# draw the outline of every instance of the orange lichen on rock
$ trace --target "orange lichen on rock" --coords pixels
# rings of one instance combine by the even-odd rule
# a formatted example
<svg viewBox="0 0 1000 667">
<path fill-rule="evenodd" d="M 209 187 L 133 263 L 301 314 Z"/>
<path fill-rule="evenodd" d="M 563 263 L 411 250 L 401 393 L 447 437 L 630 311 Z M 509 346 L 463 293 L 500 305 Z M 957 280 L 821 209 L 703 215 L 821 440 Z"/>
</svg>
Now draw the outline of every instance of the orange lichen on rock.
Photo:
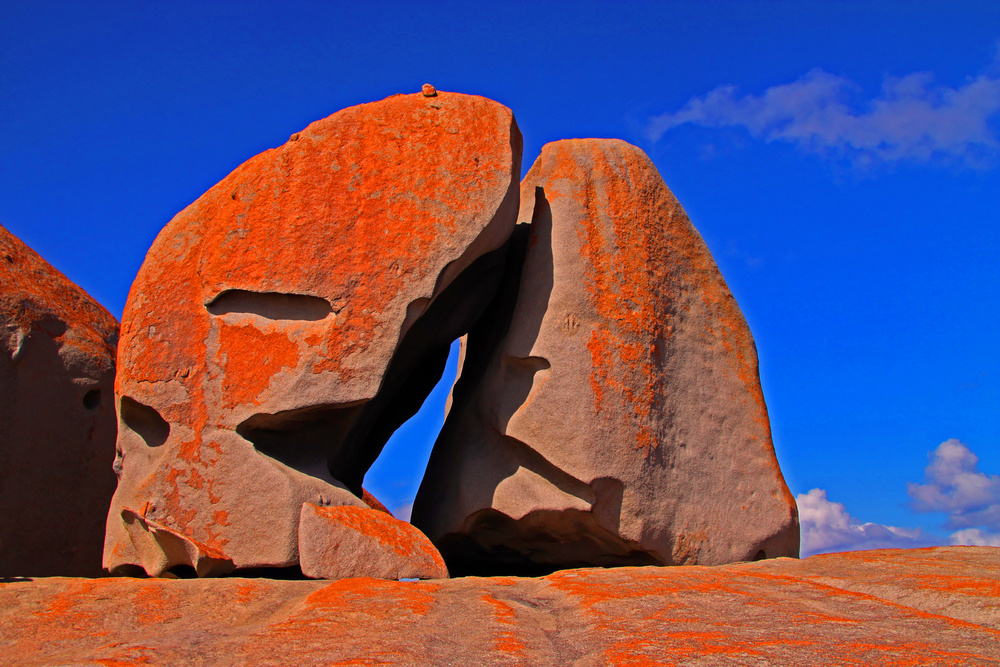
<svg viewBox="0 0 1000 667">
<path fill-rule="evenodd" d="M 261 404 L 259 397 L 270 384 L 273 377 L 281 370 L 297 368 L 300 358 L 298 347 L 284 331 L 263 331 L 249 324 L 241 326 L 221 326 L 219 330 L 219 347 L 220 367 L 225 369 L 222 375 L 223 405 L 230 409 L 246 403 Z"/>
<path fill-rule="evenodd" d="M 506 656 L 523 659 L 527 658 L 524 642 L 518 637 L 517 628 L 517 616 L 512 606 L 508 603 L 494 597 L 488 593 L 483 593 L 481 599 L 491 610 L 494 621 L 500 629 L 495 640 L 494 650 Z"/>
<path fill-rule="evenodd" d="M 8 231 L 0 226 L 0 297 L 0 315 L 9 332 L 20 330 L 25 338 L 35 329 L 49 329 L 48 334 L 62 343 L 71 345 L 89 356 L 114 359 L 118 334 L 118 323 L 109 313 L 83 290 Z"/>
</svg>

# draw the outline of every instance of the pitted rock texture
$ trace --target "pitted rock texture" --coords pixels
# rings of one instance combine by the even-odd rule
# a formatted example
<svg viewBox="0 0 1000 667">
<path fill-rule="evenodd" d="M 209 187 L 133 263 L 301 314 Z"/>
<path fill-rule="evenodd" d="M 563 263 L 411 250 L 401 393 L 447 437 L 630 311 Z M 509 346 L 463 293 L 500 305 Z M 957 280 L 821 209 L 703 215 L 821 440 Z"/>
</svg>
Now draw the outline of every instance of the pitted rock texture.
<svg viewBox="0 0 1000 667">
<path fill-rule="evenodd" d="M 118 322 L 81 289 L 5 229 L 0 229 L 0 441 L 0 576 L 92 576 L 100 574 L 104 518 L 116 483 L 112 468 L 116 430 L 113 391 Z"/>
<path fill-rule="evenodd" d="M 293 135 L 286 144 L 251 158 L 178 215 L 158 235 L 132 287 L 124 313 L 116 393 L 121 415 L 118 441 L 120 480 L 108 517 L 104 564 L 115 572 L 128 572 L 144 564 L 125 522 L 129 515 L 174 532 L 199 548 L 174 549 L 170 567 L 196 567 L 189 555 L 203 549 L 242 568 L 293 566 L 298 562 L 298 525 L 302 504 L 367 506 L 361 499 L 363 476 L 392 432 L 416 411 L 442 371 L 451 341 L 466 332 L 492 298 L 502 271 L 507 241 L 517 217 L 521 138 L 510 110 L 484 98 L 440 92 L 436 96 L 402 95 L 340 111 Z"/>
<path fill-rule="evenodd" d="M 396 580 L 405 578 L 434 579 L 448 578 L 448 571 L 441 555 L 425 535 L 408 523 L 394 518 L 387 513 L 373 509 L 348 506 L 322 507 L 307 503 L 302 506 L 298 532 L 300 564 L 303 573 L 308 577 L 334 579 L 353 577 L 367 577 Z"/>
<path fill-rule="evenodd" d="M 568 570 L 541 578 L 470 578 L 425 582 L 395 582 L 357 578 L 328 582 L 230 578 L 205 580 L 55 579 L 0 583 L 0 665 L 88 664 L 327 665 L 575 665 L 582 666 L 761 665 L 792 666 L 839 665 L 996 665 L 1000 657 L 1000 548 L 955 547 L 907 551 L 891 550 L 772 560 L 715 567 L 658 567 Z"/>
<path fill-rule="evenodd" d="M 706 246 L 647 156 L 640 149 L 618 140 L 585 139 L 548 143 L 522 182 L 520 221 L 529 223 L 515 235 L 504 290 L 464 342 L 461 374 L 453 389 L 447 420 L 435 447 L 413 510 L 413 522 L 439 546 L 453 574 L 527 574 L 588 565 L 716 564 L 798 554 L 799 540 L 796 506 L 776 462 L 751 333 Z"/>
</svg>

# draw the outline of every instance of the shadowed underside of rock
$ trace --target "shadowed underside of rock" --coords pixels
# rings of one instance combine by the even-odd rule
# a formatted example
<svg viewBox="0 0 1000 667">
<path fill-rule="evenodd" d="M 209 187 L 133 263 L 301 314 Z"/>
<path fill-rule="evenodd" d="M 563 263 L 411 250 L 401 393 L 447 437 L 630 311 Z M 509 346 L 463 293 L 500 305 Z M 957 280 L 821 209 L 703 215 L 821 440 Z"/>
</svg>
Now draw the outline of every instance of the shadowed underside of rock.
<svg viewBox="0 0 1000 667">
<path fill-rule="evenodd" d="M 799 554 L 796 507 L 777 465 L 758 375 L 756 351 L 745 321 L 705 245 L 648 158 L 638 148 L 616 140 L 569 140 L 547 144 L 521 185 L 521 228 L 515 235 L 501 292 L 463 344 L 462 370 L 452 393 L 450 409 L 414 506 L 413 520 L 442 550 L 453 574 L 535 573 L 583 565 L 713 564 Z"/>
<path fill-rule="evenodd" d="M 1000 548 L 955 547 L 907 551 L 874 551 L 713 567 L 631 568 L 565 571 L 542 578 L 470 578 L 418 583 L 352 579 L 329 582 L 229 578 L 208 580 L 60 579 L 0 583 L 0 638 L 5 662 L 18 665 L 91 664 L 329 665 L 333 664 L 576 665 L 586 666 L 623 665 L 986 665 L 1000 662 Z M 226 611 L 206 618 L 205 609 Z"/>
<path fill-rule="evenodd" d="M 521 137 L 509 109 L 483 98 L 440 92 L 437 96 L 401 95 L 341 111 L 294 134 L 286 144 L 248 160 L 172 220 L 156 239 L 130 292 L 124 315 L 116 395 L 120 405 L 119 484 L 108 518 L 104 565 L 120 572 L 158 559 L 140 556 L 135 540 L 152 545 L 142 526 L 158 526 L 156 535 L 176 534 L 199 548 L 176 548 L 177 566 L 196 568 L 187 555 L 202 548 L 231 561 L 235 568 L 282 567 L 299 563 L 302 544 L 297 536 L 302 505 L 363 507 L 361 481 L 390 434 L 415 412 L 440 375 L 452 341 L 467 331 L 494 295 L 517 214 Z"/>
<path fill-rule="evenodd" d="M 116 483 L 111 465 L 114 459 L 115 421 L 113 390 L 118 322 L 82 290 L 5 229 L 0 227 L 0 448 L 0 576 L 100 575 L 104 517 Z"/>
</svg>

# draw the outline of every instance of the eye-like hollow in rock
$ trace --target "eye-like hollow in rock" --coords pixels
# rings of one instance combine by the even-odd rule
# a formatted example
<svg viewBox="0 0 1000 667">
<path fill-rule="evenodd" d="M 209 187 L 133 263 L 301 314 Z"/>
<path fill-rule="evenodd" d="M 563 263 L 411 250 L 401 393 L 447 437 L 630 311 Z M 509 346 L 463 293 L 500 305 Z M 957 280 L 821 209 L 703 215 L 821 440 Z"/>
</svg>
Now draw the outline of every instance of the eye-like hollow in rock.
<svg viewBox="0 0 1000 667">
<path fill-rule="evenodd" d="M 148 447 L 159 447 L 165 443 L 170 433 L 170 426 L 155 409 L 126 396 L 122 396 L 120 406 L 120 414 L 122 423 L 129 429 L 139 435 Z"/>
<path fill-rule="evenodd" d="M 330 303 L 323 298 L 302 294 L 270 292 L 257 292 L 235 289 L 223 291 L 206 305 L 206 309 L 213 315 L 220 316 L 230 314 L 253 314 L 269 320 L 292 320 L 317 321 L 326 318 L 333 310 Z"/>
<path fill-rule="evenodd" d="M 88 410 L 94 410 L 100 406 L 101 400 L 101 393 L 100 389 L 91 389 L 83 396 L 83 405 Z"/>
</svg>

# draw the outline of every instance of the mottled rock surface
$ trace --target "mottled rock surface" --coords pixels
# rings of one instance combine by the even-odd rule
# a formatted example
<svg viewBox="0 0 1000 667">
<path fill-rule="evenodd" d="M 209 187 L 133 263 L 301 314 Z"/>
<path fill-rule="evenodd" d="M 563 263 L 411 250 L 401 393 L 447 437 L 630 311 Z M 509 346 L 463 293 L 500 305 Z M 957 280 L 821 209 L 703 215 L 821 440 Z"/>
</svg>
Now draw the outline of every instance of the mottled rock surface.
<svg viewBox="0 0 1000 667">
<path fill-rule="evenodd" d="M 412 521 L 439 546 L 453 574 L 535 573 L 585 565 L 714 564 L 798 554 L 799 539 L 796 506 L 778 467 L 759 379 L 756 350 L 748 326 L 701 237 L 645 153 L 619 140 L 585 139 L 549 143 L 521 183 L 521 222 L 509 258 L 505 288 L 464 342 L 461 373 L 453 389 L 449 412 L 415 503 Z"/>
<path fill-rule="evenodd" d="M 434 579 L 448 578 L 448 571 L 441 555 L 425 535 L 408 523 L 394 518 L 385 512 L 374 509 L 349 506 L 321 507 L 306 502 L 302 507 L 298 532 L 301 569 L 306 576 L 314 578 L 337 579 L 351 577 L 368 577 L 394 580 L 407 578 Z"/>
<path fill-rule="evenodd" d="M 121 573 L 155 562 L 155 569 L 196 566 L 188 555 L 202 552 L 241 568 L 294 566 L 300 560 L 297 532 L 302 504 L 362 506 L 362 478 L 392 432 L 416 411 L 444 368 L 450 342 L 467 331 L 493 297 L 503 265 L 507 240 L 516 222 L 521 139 L 510 109 L 484 98 L 440 92 L 433 96 L 401 95 L 343 110 L 294 134 L 286 144 L 251 158 L 178 215 L 158 235 L 132 287 L 124 313 L 116 392 L 121 418 L 118 441 L 120 480 L 108 517 L 104 564 Z M 165 562 L 138 551 L 169 534 L 188 540 Z M 157 537 L 142 534 L 157 525 Z"/>
<path fill-rule="evenodd" d="M 81 289 L 5 229 L 0 227 L 0 450 L 0 576 L 26 575 L 43 576 L 61 575 L 90 576 L 100 575 L 104 518 L 116 483 L 112 468 L 116 430 L 113 390 L 118 322 Z"/>
<path fill-rule="evenodd" d="M 954 547 L 905 551 L 894 550 L 817 556 L 802 560 L 780 559 L 715 567 L 635 568 L 568 570 L 541 578 L 469 578 L 427 582 L 394 582 L 370 579 L 346 579 L 333 582 L 228 578 L 207 580 L 47 579 L 0 584 L 0 663 L 14 665 L 90 664 L 323 665 L 576 665 L 580 666 L 753 665 L 996 665 L 1000 659 L 1000 548 Z"/>
</svg>

